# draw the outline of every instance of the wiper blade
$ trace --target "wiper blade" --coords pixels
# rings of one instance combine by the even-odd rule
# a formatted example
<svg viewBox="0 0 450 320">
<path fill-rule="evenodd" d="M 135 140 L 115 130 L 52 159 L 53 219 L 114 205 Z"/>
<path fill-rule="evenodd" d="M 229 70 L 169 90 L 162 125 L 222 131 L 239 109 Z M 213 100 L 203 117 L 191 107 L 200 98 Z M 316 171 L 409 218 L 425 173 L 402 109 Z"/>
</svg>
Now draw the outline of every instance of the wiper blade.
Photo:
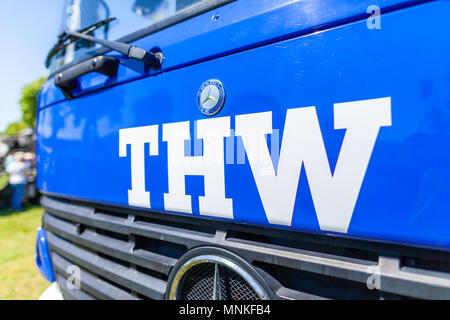
<svg viewBox="0 0 450 320">
<path fill-rule="evenodd" d="M 62 31 L 58 37 L 58 41 L 50 51 L 47 56 L 45 64 L 49 68 L 51 58 L 58 52 L 65 47 L 79 39 L 79 37 L 73 36 L 69 34 L 65 31 Z M 117 19 L 116 17 L 111 17 L 104 19 L 77 31 L 82 34 L 87 34 L 96 30 L 104 26 L 108 27 L 109 23 Z"/>
</svg>

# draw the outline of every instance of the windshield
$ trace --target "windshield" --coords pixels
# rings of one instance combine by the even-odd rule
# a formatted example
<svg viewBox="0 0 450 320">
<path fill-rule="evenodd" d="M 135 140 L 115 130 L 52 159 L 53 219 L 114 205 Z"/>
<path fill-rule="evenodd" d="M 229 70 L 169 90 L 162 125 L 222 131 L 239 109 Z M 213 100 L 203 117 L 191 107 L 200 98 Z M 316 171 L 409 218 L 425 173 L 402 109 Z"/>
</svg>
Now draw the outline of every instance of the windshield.
<svg viewBox="0 0 450 320">
<path fill-rule="evenodd" d="M 200 2 L 205 2 L 211 0 L 65 0 L 61 29 L 78 30 L 91 25 L 99 21 L 113 16 L 118 18 L 108 25 L 100 28 L 89 34 L 91 35 L 105 39 L 116 40 L 133 32 L 165 19 L 190 6 Z M 92 42 L 84 40 L 78 40 L 64 48 L 51 58 L 49 66 L 51 72 L 60 66 L 69 63 L 81 55 L 89 51 L 98 47 L 98 45 Z"/>
</svg>

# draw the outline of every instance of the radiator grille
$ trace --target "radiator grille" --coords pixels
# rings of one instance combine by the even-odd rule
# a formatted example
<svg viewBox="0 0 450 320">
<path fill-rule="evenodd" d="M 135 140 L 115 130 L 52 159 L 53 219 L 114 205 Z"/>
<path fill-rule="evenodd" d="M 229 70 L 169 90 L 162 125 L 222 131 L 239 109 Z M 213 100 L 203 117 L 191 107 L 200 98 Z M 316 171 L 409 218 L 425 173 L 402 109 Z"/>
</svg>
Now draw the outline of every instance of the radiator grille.
<svg viewBox="0 0 450 320">
<path fill-rule="evenodd" d="M 259 296 L 251 286 L 239 275 L 235 272 L 223 266 L 212 263 L 203 263 L 192 268 L 185 274 L 179 285 L 177 300 L 211 300 L 214 295 L 216 300 L 260 300 Z M 218 268 L 217 274 L 218 280 L 215 279 L 216 267 Z M 217 284 L 217 288 L 215 288 L 215 281 Z"/>
<path fill-rule="evenodd" d="M 186 279 L 180 285 L 180 293 L 178 298 L 181 300 L 210 300 L 214 293 L 214 272 L 215 266 L 211 263 L 206 263 L 195 267 L 186 275 Z"/>
<path fill-rule="evenodd" d="M 205 246 L 219 247 L 237 254 L 253 266 L 266 279 L 273 291 L 272 297 L 284 299 L 331 299 L 362 298 L 367 299 L 410 298 L 450 299 L 450 275 L 448 271 L 449 252 L 429 250 L 284 231 L 274 230 L 161 213 L 104 207 L 45 196 L 41 202 L 46 212 L 43 218 L 43 226 L 47 232 L 56 278 L 66 298 L 71 299 L 164 299 L 170 273 L 180 257 L 193 248 Z M 228 292 L 227 299 L 253 299 L 253 293 L 237 275 L 224 271 L 221 280 L 222 292 Z M 200 299 L 210 297 L 209 266 L 199 271 L 202 281 L 187 280 L 184 299 Z M 80 269 L 80 290 L 70 289 L 71 265 Z M 367 281 L 376 276 L 380 286 L 369 289 Z M 209 293 L 203 297 L 202 291 Z M 438 256 L 439 262 L 433 262 Z"/>
</svg>

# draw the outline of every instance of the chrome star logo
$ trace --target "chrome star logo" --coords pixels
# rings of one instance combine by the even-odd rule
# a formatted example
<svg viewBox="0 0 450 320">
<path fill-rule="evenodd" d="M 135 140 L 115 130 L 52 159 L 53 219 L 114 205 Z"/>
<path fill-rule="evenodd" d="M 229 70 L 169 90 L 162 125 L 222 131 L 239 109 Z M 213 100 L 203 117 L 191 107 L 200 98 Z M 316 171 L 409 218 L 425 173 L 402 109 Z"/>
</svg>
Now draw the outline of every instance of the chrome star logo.
<svg viewBox="0 0 450 320">
<path fill-rule="evenodd" d="M 219 112 L 223 105 L 225 97 L 225 92 L 223 86 L 221 82 L 217 80 L 209 80 L 204 82 L 200 88 L 197 97 L 197 103 L 199 108 L 202 113 L 208 116 L 211 116 Z"/>
<path fill-rule="evenodd" d="M 219 98 L 219 93 L 218 88 L 212 85 L 208 85 L 203 91 L 200 98 L 202 106 L 206 109 L 210 109 L 214 107 L 217 103 Z"/>
</svg>

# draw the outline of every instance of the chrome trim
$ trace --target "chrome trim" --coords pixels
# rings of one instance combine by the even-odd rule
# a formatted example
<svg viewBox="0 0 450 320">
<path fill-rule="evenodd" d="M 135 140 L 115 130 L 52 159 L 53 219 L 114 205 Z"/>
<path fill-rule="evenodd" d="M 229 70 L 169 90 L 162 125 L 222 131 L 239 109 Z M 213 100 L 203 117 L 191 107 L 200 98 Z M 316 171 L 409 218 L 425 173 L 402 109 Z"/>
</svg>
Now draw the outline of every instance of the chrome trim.
<svg viewBox="0 0 450 320">
<path fill-rule="evenodd" d="M 189 260 L 180 267 L 175 276 L 172 282 L 169 295 L 169 300 L 175 300 L 178 292 L 178 285 L 183 276 L 185 275 L 188 270 L 197 265 L 205 263 L 216 263 L 215 270 L 218 270 L 217 265 L 219 264 L 224 266 L 230 269 L 235 272 L 245 280 L 257 294 L 261 300 L 267 300 L 270 298 L 267 294 L 252 276 L 242 268 L 235 263 L 227 259 L 218 256 L 212 255 L 202 255 L 193 258 Z M 216 300 L 216 291 L 213 295 L 213 300 Z M 215 272 L 215 281 L 217 278 L 217 272 Z M 216 280 L 213 287 L 216 288 Z"/>
</svg>

